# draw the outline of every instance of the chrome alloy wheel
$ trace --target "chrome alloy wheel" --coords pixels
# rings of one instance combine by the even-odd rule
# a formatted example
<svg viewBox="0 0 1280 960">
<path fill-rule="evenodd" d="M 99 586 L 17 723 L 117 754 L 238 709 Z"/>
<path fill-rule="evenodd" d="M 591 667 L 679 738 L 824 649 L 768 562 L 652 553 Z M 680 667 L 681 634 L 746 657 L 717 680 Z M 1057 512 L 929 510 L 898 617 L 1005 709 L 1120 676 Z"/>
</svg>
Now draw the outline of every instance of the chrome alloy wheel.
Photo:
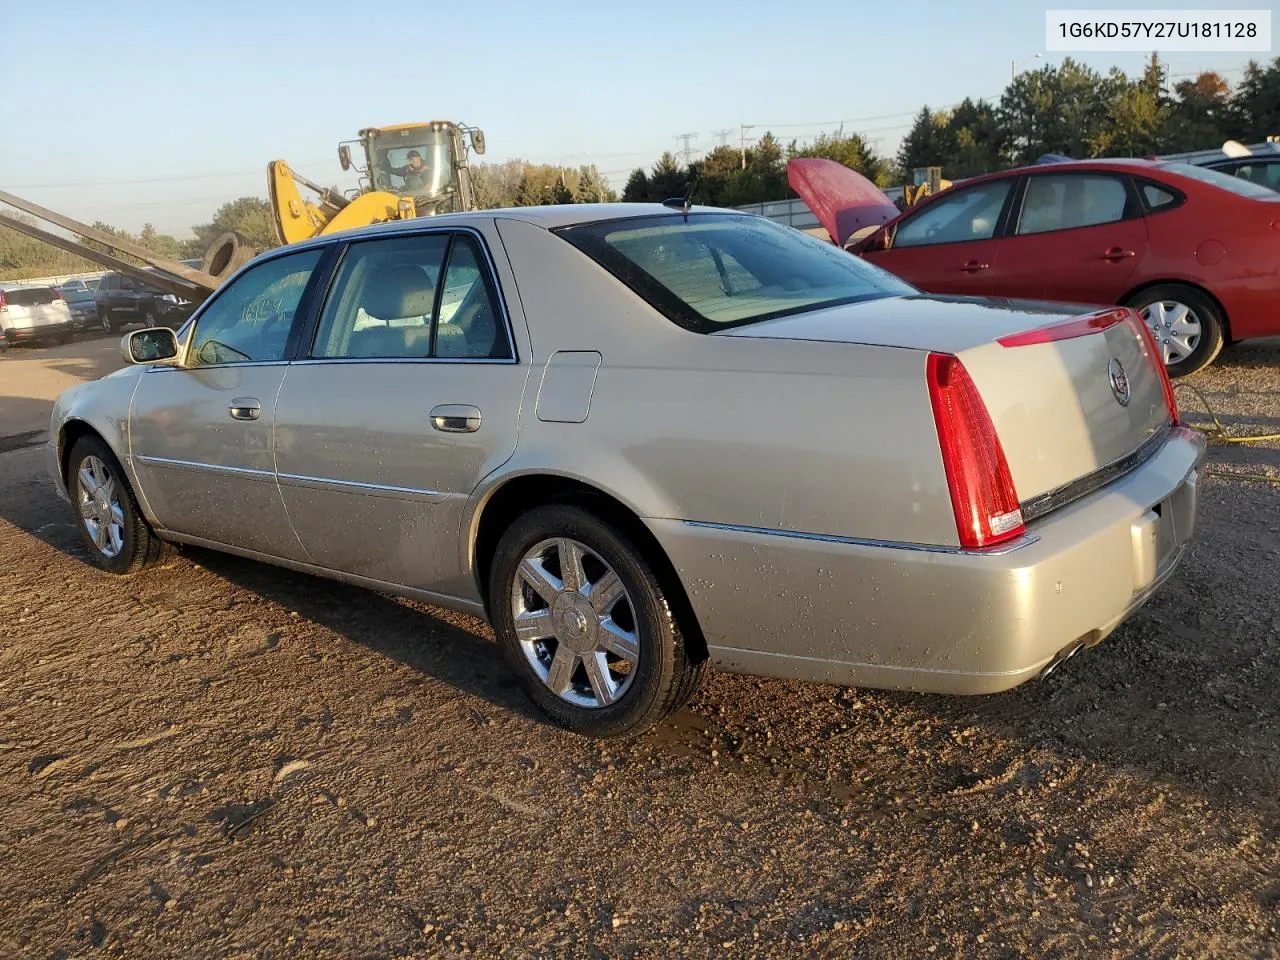
<svg viewBox="0 0 1280 960">
<path fill-rule="evenodd" d="M 120 500 L 119 486 L 108 467 L 99 457 L 90 455 L 82 459 L 77 476 L 77 506 L 85 527 L 98 550 L 108 559 L 118 556 L 124 547 L 124 515 Z"/>
<path fill-rule="evenodd" d="M 1183 361 L 1193 353 L 1200 342 L 1202 331 L 1201 321 L 1193 309 L 1186 304 L 1177 301 L 1159 300 L 1141 309 L 1141 316 L 1151 329 L 1165 364 L 1171 366 Z"/>
<path fill-rule="evenodd" d="M 631 687 L 639 662 L 640 645 L 632 601 L 619 577 L 603 559 L 582 544 L 569 538 L 545 539 L 531 548 L 522 559 L 512 586 L 512 612 L 516 636 L 533 671 L 554 694 L 577 707 L 596 708 L 612 705 Z"/>
</svg>

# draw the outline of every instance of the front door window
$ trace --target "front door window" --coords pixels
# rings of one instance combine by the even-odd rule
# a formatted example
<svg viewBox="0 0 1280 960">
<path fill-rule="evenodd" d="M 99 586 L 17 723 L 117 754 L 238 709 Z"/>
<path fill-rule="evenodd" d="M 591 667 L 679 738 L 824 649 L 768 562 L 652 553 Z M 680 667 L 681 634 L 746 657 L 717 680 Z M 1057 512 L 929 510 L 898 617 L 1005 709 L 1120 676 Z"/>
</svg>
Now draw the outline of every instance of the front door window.
<svg viewBox="0 0 1280 960">
<path fill-rule="evenodd" d="M 217 297 L 198 319 L 187 364 L 193 367 L 251 362 L 284 361 L 291 326 L 308 281 L 322 254 L 321 249 L 312 249 L 266 261 L 243 275 Z"/>
</svg>

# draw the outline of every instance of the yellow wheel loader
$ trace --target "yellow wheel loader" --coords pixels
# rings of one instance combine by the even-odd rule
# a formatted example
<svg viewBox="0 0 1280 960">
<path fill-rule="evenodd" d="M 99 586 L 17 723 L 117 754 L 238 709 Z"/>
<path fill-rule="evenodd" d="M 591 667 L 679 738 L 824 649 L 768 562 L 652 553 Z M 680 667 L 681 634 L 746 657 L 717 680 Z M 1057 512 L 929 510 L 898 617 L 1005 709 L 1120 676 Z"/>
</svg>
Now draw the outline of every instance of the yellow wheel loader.
<svg viewBox="0 0 1280 960">
<path fill-rule="evenodd" d="M 340 143 L 338 151 L 342 169 L 359 171 L 359 188 L 345 194 L 336 188 L 324 188 L 296 172 L 282 159 L 268 164 L 268 190 L 277 242 L 284 244 L 374 223 L 476 209 L 468 158 L 469 149 L 482 156 L 486 150 L 483 131 L 447 120 L 362 129 L 357 140 Z M 200 269 L 157 255 L 134 242 L 123 240 L 1 190 L 0 201 L 59 228 L 58 232 L 0 210 L 0 224 L 108 267 L 149 285 L 194 302 L 204 301 L 228 276 L 258 253 L 244 237 L 231 231 L 216 238 L 203 255 Z M 352 144 L 358 145 L 363 155 L 363 167 L 352 160 Z M 305 197 L 300 188 L 307 188 L 315 197 Z"/>
<path fill-rule="evenodd" d="M 338 152 L 343 171 L 355 168 L 360 176 L 359 189 L 347 195 L 333 187 L 326 188 L 302 176 L 281 159 L 268 164 L 268 187 L 277 241 L 284 244 L 374 223 L 476 209 L 468 157 L 469 149 L 482 156 L 485 151 L 484 131 L 462 124 L 439 120 L 426 123 L 363 128 L 357 140 L 341 142 Z M 214 240 L 202 260 L 203 271 L 221 278 L 257 254 L 235 233 L 227 233 Z M 361 150 L 363 165 L 353 160 L 352 145 Z M 303 196 L 302 187 L 315 196 Z"/>
</svg>

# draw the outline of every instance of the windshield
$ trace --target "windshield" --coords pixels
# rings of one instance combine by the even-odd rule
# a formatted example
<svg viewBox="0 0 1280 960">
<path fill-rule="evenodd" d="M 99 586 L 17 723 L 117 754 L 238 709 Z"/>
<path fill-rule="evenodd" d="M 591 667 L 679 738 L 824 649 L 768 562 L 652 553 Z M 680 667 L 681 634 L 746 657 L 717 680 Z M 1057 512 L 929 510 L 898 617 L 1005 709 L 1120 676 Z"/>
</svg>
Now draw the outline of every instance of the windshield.
<svg viewBox="0 0 1280 960">
<path fill-rule="evenodd" d="M 1160 165 L 1161 169 L 1225 189 L 1238 195 L 1254 198 L 1276 200 L 1278 196 L 1276 192 L 1268 188 L 1241 178 L 1208 168 L 1182 163 L 1168 163 Z"/>
<path fill-rule="evenodd" d="M 452 133 L 447 129 L 436 130 L 425 127 L 382 133 L 371 138 L 373 188 L 416 198 L 431 199 L 454 193 Z"/>
<path fill-rule="evenodd" d="M 878 268 L 830 244 L 761 217 L 726 214 L 678 215 L 620 219 L 561 229 L 557 233 L 602 265 L 668 318 L 695 332 L 706 332 L 855 301 L 913 294 L 915 289 Z"/>
</svg>

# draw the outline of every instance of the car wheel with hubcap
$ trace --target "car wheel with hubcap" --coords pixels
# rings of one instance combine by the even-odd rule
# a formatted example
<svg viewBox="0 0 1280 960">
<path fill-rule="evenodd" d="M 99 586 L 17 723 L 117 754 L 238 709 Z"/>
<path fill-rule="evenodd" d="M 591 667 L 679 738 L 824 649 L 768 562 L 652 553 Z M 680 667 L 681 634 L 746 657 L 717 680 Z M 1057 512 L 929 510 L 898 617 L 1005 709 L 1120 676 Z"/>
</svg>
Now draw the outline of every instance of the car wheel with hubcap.
<svg viewBox="0 0 1280 960">
<path fill-rule="evenodd" d="M 145 327 L 149 328 L 158 326 L 157 312 L 153 305 L 149 305 L 142 311 L 142 322 Z"/>
<path fill-rule="evenodd" d="M 94 564 L 104 570 L 119 574 L 132 573 L 158 562 L 166 552 L 166 545 L 156 537 L 143 518 L 123 470 L 104 442 L 95 436 L 85 436 L 75 442 L 68 461 L 67 482 L 82 539 Z"/>
<path fill-rule="evenodd" d="M 534 509 L 516 521 L 500 539 L 492 564 L 489 585 L 491 617 L 498 640 L 527 693 L 555 722 L 575 732 L 596 737 L 622 737 L 637 734 L 684 704 L 695 690 L 705 664 L 692 662 L 659 580 L 639 549 L 620 531 L 580 507 L 553 505 Z"/>
<path fill-rule="evenodd" d="M 105 309 L 100 312 L 99 319 L 99 324 L 104 333 L 108 334 L 112 334 L 115 329 L 110 313 Z"/>
<path fill-rule="evenodd" d="M 1223 348 L 1225 327 L 1219 309 L 1208 297 L 1194 288 L 1178 284 L 1166 284 L 1148 288 L 1129 300 L 1128 305 L 1137 310 L 1152 332 L 1170 377 L 1186 376 L 1199 370 L 1211 363 Z"/>
</svg>

